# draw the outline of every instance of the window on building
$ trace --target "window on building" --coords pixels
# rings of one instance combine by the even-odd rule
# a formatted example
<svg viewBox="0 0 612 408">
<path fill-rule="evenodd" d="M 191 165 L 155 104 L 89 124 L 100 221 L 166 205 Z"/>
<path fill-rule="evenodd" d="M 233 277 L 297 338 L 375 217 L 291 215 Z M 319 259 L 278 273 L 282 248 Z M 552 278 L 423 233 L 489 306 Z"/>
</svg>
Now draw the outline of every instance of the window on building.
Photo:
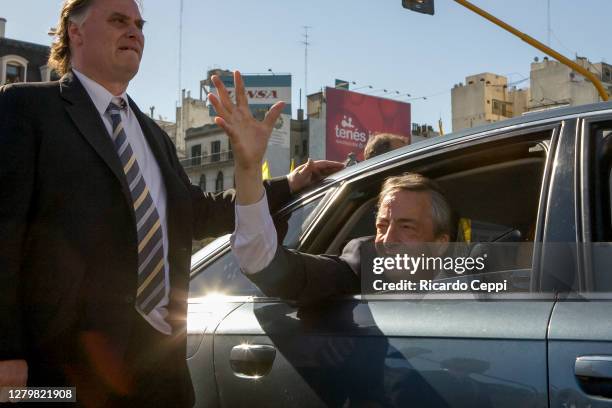
<svg viewBox="0 0 612 408">
<path fill-rule="evenodd" d="M 220 161 L 221 143 L 221 141 L 212 141 L 211 144 L 211 162 L 216 162 Z"/>
<path fill-rule="evenodd" d="M 20 82 L 25 82 L 25 67 L 19 63 L 13 62 L 9 62 L 6 66 L 6 78 L 5 83 L 8 84 Z"/>
<path fill-rule="evenodd" d="M 512 117 L 513 115 L 513 104 L 512 102 L 497 100 L 493 100 L 492 112 L 494 115 L 498 115 L 506 117 Z"/>
<path fill-rule="evenodd" d="M 222 171 L 219 171 L 216 178 L 215 185 L 215 191 L 218 192 L 223 191 L 224 187 L 224 176 Z"/>
<path fill-rule="evenodd" d="M 233 152 L 231 142 L 228 141 L 228 160 L 232 160 L 233 158 Z"/>
<path fill-rule="evenodd" d="M 191 148 L 191 165 L 193 166 L 197 166 L 201 165 L 201 161 L 202 157 L 201 152 L 201 146 L 202 145 L 198 144 L 197 145 L 193 145 Z"/>
<path fill-rule="evenodd" d="M 206 192 L 206 176 L 207 175 L 204 174 L 200 175 L 199 184 L 200 189 L 204 192 Z"/>
</svg>

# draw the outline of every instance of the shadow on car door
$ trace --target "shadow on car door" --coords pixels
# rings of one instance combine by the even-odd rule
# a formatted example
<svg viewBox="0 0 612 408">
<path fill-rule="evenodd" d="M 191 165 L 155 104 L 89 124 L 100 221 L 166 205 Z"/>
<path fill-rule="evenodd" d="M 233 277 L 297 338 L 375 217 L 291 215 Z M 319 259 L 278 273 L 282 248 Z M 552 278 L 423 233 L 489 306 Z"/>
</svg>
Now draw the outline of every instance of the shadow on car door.
<svg viewBox="0 0 612 408">
<path fill-rule="evenodd" d="M 510 301 L 448 300 L 380 300 L 368 302 L 352 299 L 334 302 L 317 308 L 299 309 L 286 304 L 273 302 L 244 304 L 229 315 L 216 330 L 214 342 L 215 367 L 221 404 L 225 406 L 247 406 L 311 407 L 316 406 L 429 407 L 548 407 L 548 391 L 546 361 L 546 330 L 553 300 Z M 237 354 L 234 350 L 267 347 L 271 354 L 265 356 L 256 352 Z"/>
</svg>

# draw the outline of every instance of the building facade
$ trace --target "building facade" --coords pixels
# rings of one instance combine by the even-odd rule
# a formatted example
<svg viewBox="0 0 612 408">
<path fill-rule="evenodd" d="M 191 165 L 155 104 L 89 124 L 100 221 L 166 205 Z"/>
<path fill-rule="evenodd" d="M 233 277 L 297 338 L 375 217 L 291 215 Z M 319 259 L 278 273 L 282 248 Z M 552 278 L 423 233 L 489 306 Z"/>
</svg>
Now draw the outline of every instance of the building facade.
<svg viewBox="0 0 612 408">
<path fill-rule="evenodd" d="M 560 62 L 546 58 L 541 61 L 536 59 L 531 65 L 530 78 L 531 96 L 528 107 L 530 111 L 545 109 L 563 106 L 575 106 L 602 101 L 594 85 L 586 78 Z M 597 63 L 591 63 L 587 58 L 577 57 L 575 62 L 596 75 L 602 82 L 608 93 L 612 93 L 612 66 L 603 62 Z"/>
<path fill-rule="evenodd" d="M 233 153 L 227 136 L 221 128 L 215 124 L 210 124 L 199 127 L 188 129 L 186 133 L 185 142 L 187 157 L 180 161 L 187 174 L 192 184 L 199 185 L 202 190 L 206 192 L 218 192 L 235 186 L 234 179 L 234 162 Z"/>
<path fill-rule="evenodd" d="M 417 142 L 428 140 L 429 138 L 441 136 L 440 135 L 439 131 L 434 130 L 433 126 L 425 124 L 421 124 L 414 123 L 412 124 L 411 139 L 411 144 L 419 143 Z"/>
<path fill-rule="evenodd" d="M 6 37 L 7 20 L 0 17 L 0 85 L 3 85 L 18 82 L 40 82 L 58 79 L 57 75 L 47 66 L 47 62 L 50 51 L 50 47 L 43 45 L 12 39 Z"/>
<path fill-rule="evenodd" d="M 454 86 L 451 93 L 453 131 L 485 124 L 521 115 L 527 112 L 566 106 L 577 106 L 601 101 L 599 94 L 593 84 L 582 75 L 560 62 L 545 57 L 541 62 L 537 57 L 530 67 L 529 88 L 521 89 L 509 85 L 505 76 L 488 73 L 484 73 L 467 77 L 465 85 L 461 83 Z M 593 63 L 583 57 L 577 57 L 575 62 L 596 75 L 602 82 L 608 93 L 612 95 L 612 65 L 603 62 Z"/>
<path fill-rule="evenodd" d="M 298 109 L 298 119 L 291 119 L 290 136 L 290 147 L 291 161 L 295 167 L 306 162 L 309 157 L 309 120 L 304 117 L 304 112 L 302 109 Z"/>
<path fill-rule="evenodd" d="M 189 157 L 189 150 L 186 144 L 187 131 L 192 128 L 197 128 L 214 123 L 205 101 L 201 99 L 192 98 L 190 92 L 183 90 L 181 104 L 176 109 L 176 119 L 174 141 L 179 157 Z"/>
<path fill-rule="evenodd" d="M 529 91 L 513 87 L 509 87 L 507 77 L 491 73 L 483 73 L 466 77 L 465 84 L 461 83 L 454 86 L 451 92 L 452 120 L 452 130 L 456 131 L 502 120 L 521 115 L 525 111 L 529 97 Z"/>
</svg>

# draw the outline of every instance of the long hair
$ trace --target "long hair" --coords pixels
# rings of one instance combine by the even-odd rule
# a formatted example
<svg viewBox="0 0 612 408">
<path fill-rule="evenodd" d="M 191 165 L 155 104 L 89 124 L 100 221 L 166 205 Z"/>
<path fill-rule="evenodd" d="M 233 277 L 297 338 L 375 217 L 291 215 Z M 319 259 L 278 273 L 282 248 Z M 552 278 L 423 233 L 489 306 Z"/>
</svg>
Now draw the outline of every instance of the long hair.
<svg viewBox="0 0 612 408">
<path fill-rule="evenodd" d="M 59 20 L 57 26 L 53 31 L 55 39 L 51 47 L 51 51 L 48 61 L 48 66 L 53 69 L 61 76 L 67 73 L 71 67 L 71 59 L 70 40 L 68 30 L 71 22 L 81 24 L 87 16 L 87 13 L 94 0 L 64 0 L 61 11 Z"/>
</svg>

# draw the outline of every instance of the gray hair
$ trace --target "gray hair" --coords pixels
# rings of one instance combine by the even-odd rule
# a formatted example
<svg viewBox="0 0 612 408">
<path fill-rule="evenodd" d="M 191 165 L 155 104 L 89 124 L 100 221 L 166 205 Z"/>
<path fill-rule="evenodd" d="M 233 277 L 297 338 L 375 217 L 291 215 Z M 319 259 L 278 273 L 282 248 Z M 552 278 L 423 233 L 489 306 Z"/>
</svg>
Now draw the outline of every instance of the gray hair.
<svg viewBox="0 0 612 408">
<path fill-rule="evenodd" d="M 432 207 L 431 207 L 435 238 L 445 234 L 452 235 L 452 222 L 453 216 L 450 204 L 439 186 L 435 181 L 416 173 L 404 173 L 404 174 L 387 178 L 384 183 L 379 194 L 377 207 L 379 207 L 386 196 L 396 191 L 428 192 L 430 194 Z"/>
</svg>

